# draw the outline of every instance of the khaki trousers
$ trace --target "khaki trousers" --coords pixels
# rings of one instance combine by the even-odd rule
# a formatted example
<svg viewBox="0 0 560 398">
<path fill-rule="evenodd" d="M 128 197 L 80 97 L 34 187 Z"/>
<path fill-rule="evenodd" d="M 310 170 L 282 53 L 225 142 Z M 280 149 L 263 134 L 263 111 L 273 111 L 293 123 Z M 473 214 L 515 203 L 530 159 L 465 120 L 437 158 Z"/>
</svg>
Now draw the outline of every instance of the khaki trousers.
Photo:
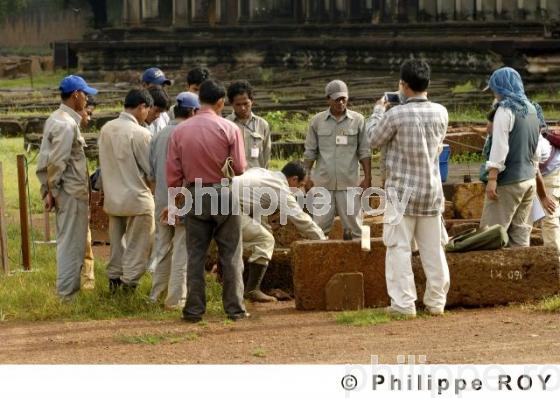
<svg viewBox="0 0 560 398">
<path fill-rule="evenodd" d="M 109 229 L 111 249 L 110 258 L 107 268 L 107 272 L 109 279 L 120 279 L 126 284 L 130 286 L 136 286 L 146 271 L 152 245 L 154 233 L 154 218 L 152 214 L 142 215 L 125 217 L 109 215 Z"/>
<path fill-rule="evenodd" d="M 552 198 L 556 205 L 556 210 L 552 215 L 545 211 L 545 216 L 542 221 L 542 234 L 544 246 L 554 247 L 558 250 L 560 250 L 560 209 L 559 207 L 560 203 L 560 169 L 548 175 L 543 177 L 548 195 Z"/>
<path fill-rule="evenodd" d="M 183 308 L 186 300 L 187 251 L 186 244 L 186 229 L 183 222 L 177 222 L 175 226 L 165 225 L 158 222 L 156 228 L 155 251 L 156 264 L 152 278 L 152 289 L 150 295 L 151 301 L 156 301 L 161 294 L 167 290 L 167 295 L 165 301 L 166 308 Z"/>
<path fill-rule="evenodd" d="M 330 232 L 335 216 L 339 215 L 344 230 L 345 229 L 350 229 L 352 233 L 353 238 L 360 238 L 361 236 L 362 215 L 361 206 L 361 199 L 360 195 L 354 195 L 353 200 L 353 208 L 351 212 L 350 209 L 348 198 L 352 196 L 345 190 L 338 190 L 336 191 L 328 191 L 330 195 L 330 202 L 328 205 L 328 210 L 322 212 L 326 214 L 318 215 L 314 214 L 313 219 L 327 236 Z"/>
<path fill-rule="evenodd" d="M 80 274 L 84 260 L 89 222 L 88 201 L 79 200 L 61 189 L 55 200 L 56 204 L 57 248 L 56 247 L 57 269 L 57 276 L 56 287 L 58 295 L 62 297 L 69 297 L 80 290 Z"/>
<path fill-rule="evenodd" d="M 88 226 L 87 236 L 83 266 L 81 272 L 81 285 L 82 289 L 90 290 L 94 289 L 95 285 L 94 262 L 94 256 L 92 248 L 92 242 L 91 231 Z"/>
<path fill-rule="evenodd" d="M 536 190 L 536 182 L 534 178 L 522 182 L 504 185 L 498 185 L 497 190 L 498 200 L 489 200 L 486 196 L 485 198 L 483 211 L 480 223 L 480 227 L 491 226 L 500 224 L 507 230 L 509 238 L 509 246 L 529 246 L 532 227 L 529 222 L 532 205 Z"/>
<path fill-rule="evenodd" d="M 243 245 L 243 250 L 251 251 L 251 254 L 248 260 L 249 263 L 254 263 L 262 265 L 268 265 L 272 257 L 274 250 L 275 240 L 271 232 L 264 226 L 260 223 L 255 223 L 253 218 L 247 215 L 241 214 L 241 229 Z"/>
</svg>

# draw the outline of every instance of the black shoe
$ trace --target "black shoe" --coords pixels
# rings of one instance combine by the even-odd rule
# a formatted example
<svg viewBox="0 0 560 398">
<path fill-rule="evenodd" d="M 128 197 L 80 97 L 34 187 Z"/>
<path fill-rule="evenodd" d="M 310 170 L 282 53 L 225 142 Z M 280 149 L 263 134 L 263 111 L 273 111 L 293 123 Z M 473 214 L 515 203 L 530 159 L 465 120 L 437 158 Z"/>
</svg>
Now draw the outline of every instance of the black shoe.
<svg viewBox="0 0 560 398">
<path fill-rule="evenodd" d="M 182 315 L 181 320 L 188 323 L 198 323 L 202 321 L 202 317 L 198 316 L 188 316 Z"/>
<path fill-rule="evenodd" d="M 228 319 L 232 321 L 238 321 L 245 320 L 251 317 L 250 313 L 247 312 L 243 312 L 243 313 L 228 315 L 227 316 Z"/>
<path fill-rule="evenodd" d="M 115 294 L 117 290 L 123 283 L 121 279 L 119 278 L 115 278 L 117 279 L 109 279 L 109 290 L 111 294 Z"/>
</svg>

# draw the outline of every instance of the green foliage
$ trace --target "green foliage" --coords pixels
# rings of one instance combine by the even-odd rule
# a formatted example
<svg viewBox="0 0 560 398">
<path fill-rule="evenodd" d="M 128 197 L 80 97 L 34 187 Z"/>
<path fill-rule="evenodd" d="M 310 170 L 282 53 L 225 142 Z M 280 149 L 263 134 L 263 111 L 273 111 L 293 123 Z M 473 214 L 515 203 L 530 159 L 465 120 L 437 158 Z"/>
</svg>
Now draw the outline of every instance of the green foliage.
<svg viewBox="0 0 560 398">
<path fill-rule="evenodd" d="M 455 164 L 481 163 L 484 162 L 484 158 L 481 152 L 467 152 L 469 153 L 455 154 L 450 157 L 450 163 Z"/>
<path fill-rule="evenodd" d="M 52 72 L 44 72 L 33 76 L 33 89 L 49 88 L 56 89 L 59 85 L 63 77 L 72 72 L 70 71 L 59 70 Z M 6 90 L 9 89 L 31 89 L 31 81 L 29 76 L 12 79 L 0 79 L 0 89 Z"/>
<path fill-rule="evenodd" d="M 273 133 L 282 134 L 282 141 L 287 142 L 296 141 L 305 139 L 309 123 L 309 118 L 299 113 L 289 113 L 285 111 L 274 111 L 263 114 L 262 117 L 267 120 Z"/>
<path fill-rule="evenodd" d="M 259 347 L 255 349 L 252 354 L 253 356 L 258 358 L 262 358 L 266 357 L 266 352 L 263 347 Z"/>
<path fill-rule="evenodd" d="M 477 90 L 477 88 L 471 81 L 467 81 L 467 82 L 463 84 L 459 84 L 455 86 L 451 90 L 453 94 L 460 94 L 472 92 Z"/>
<path fill-rule="evenodd" d="M 28 0 L 0 0 L 0 25 L 3 23 L 6 17 L 15 14 L 23 9 L 27 6 Z"/>
</svg>

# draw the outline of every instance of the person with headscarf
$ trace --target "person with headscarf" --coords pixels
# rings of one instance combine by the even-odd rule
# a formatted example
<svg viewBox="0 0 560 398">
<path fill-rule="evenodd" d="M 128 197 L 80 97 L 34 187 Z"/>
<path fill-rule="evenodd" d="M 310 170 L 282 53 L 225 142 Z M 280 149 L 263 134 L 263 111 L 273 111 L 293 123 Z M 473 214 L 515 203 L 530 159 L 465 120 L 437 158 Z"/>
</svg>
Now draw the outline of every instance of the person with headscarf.
<svg viewBox="0 0 560 398">
<path fill-rule="evenodd" d="M 529 246 L 531 227 L 529 223 L 532 205 L 536 192 L 536 173 L 539 160 L 537 148 L 540 134 L 540 127 L 545 124 L 542 109 L 527 98 L 521 77 L 513 68 L 505 67 L 494 71 L 489 80 L 488 87 L 494 94 L 496 101 L 491 136 L 486 146 L 486 194 L 480 227 L 492 226 L 498 224 L 502 225 L 508 232 L 509 246 Z"/>
</svg>

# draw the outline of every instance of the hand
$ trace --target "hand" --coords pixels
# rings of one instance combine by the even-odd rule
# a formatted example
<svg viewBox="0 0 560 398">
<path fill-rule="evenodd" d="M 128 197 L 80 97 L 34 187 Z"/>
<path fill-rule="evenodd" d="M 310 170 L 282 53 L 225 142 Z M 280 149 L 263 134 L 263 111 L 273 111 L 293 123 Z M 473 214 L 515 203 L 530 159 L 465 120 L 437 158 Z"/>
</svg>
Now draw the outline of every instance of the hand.
<svg viewBox="0 0 560 398">
<path fill-rule="evenodd" d="M 390 104 L 387 100 L 385 96 L 382 96 L 376 103 L 376 104 L 374 105 L 379 106 L 377 105 L 382 106 L 386 109 L 388 108 Z"/>
<path fill-rule="evenodd" d="M 43 199 L 44 207 L 47 212 L 49 212 L 55 208 L 55 201 L 51 193 L 49 191 L 46 196 Z"/>
<path fill-rule="evenodd" d="M 540 198 L 541 204 L 545 211 L 549 213 L 550 214 L 554 214 L 556 210 L 556 204 L 554 200 L 551 196 L 547 195 L 544 195 L 546 196 Z"/>
<path fill-rule="evenodd" d="M 371 187 L 371 177 L 365 177 L 361 182 L 359 185 L 359 186 L 362 190 L 366 190 L 367 188 Z"/>
<path fill-rule="evenodd" d="M 497 190 L 497 181 L 495 180 L 489 180 L 486 186 L 486 190 L 487 198 L 490 200 L 496 200 L 498 199 Z"/>
</svg>

